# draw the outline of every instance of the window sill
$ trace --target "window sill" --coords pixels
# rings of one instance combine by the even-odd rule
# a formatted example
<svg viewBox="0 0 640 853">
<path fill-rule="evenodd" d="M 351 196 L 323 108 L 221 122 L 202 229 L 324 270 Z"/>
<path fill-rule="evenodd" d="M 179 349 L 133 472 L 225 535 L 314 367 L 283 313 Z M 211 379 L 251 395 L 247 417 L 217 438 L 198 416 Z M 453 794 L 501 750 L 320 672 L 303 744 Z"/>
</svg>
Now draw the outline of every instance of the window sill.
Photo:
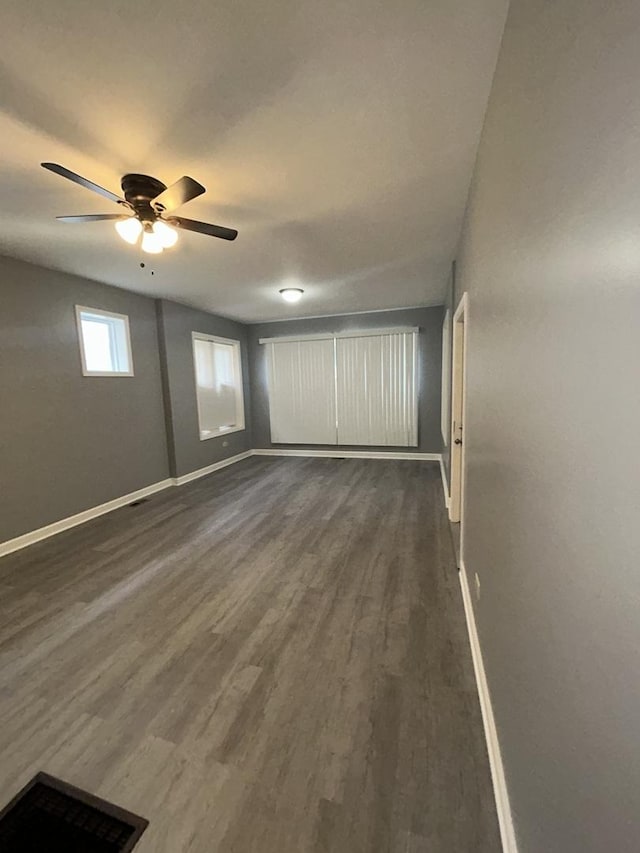
<svg viewBox="0 0 640 853">
<path fill-rule="evenodd" d="M 133 377 L 135 373 L 131 372 L 127 372 L 107 371 L 103 372 L 95 371 L 83 371 L 83 376 L 86 377 Z"/>
<path fill-rule="evenodd" d="M 205 441 L 214 438 L 224 437 L 225 436 L 235 432 L 244 431 L 246 427 L 244 425 L 226 429 L 209 432 L 205 433 L 201 432 L 200 435 L 200 441 Z"/>
</svg>

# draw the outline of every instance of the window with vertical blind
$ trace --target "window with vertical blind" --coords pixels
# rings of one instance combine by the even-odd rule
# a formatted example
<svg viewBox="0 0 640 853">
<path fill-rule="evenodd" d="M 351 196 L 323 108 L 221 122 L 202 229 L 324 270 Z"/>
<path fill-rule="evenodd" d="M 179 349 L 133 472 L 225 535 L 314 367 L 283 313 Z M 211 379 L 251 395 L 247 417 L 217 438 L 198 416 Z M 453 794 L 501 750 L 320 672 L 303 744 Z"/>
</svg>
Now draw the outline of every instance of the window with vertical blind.
<svg viewBox="0 0 640 853">
<path fill-rule="evenodd" d="M 417 371 L 417 328 L 368 331 L 290 339 L 263 339 L 267 354 L 271 441 L 277 443 L 360 445 L 410 447 L 418 444 Z"/>
<path fill-rule="evenodd" d="M 268 373 L 271 440 L 276 443 L 296 443 L 333 444 L 337 443 L 336 430 L 334 339 L 277 342 L 268 345 Z"/>
<path fill-rule="evenodd" d="M 204 440 L 245 428 L 240 342 L 193 332 L 192 337 L 200 440 Z"/>
<path fill-rule="evenodd" d="M 338 423 L 338 443 L 348 445 L 417 446 L 417 423 L 415 353 L 415 336 L 412 332 L 352 337 L 340 337 L 336 339 L 336 356 Z"/>
</svg>

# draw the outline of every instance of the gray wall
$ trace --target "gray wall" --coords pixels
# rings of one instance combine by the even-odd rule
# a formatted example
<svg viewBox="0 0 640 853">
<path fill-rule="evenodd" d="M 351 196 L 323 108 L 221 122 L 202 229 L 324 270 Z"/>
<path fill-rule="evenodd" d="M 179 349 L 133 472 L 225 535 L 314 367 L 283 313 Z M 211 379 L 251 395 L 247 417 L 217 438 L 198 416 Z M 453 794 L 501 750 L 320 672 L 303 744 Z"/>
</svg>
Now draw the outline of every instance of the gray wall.
<svg viewBox="0 0 640 853">
<path fill-rule="evenodd" d="M 171 476 L 181 476 L 255 447 L 270 447 L 268 409 L 260 336 L 314 331 L 370 328 L 393 324 L 420 325 L 420 451 L 440 451 L 439 413 L 442 308 L 420 309 L 271 324 L 251 327 L 165 300 L 154 300 L 119 289 L 6 258 L 0 258 L 0 390 L 4 414 L 0 422 L 0 543 Z M 239 340 L 242 348 L 246 430 L 203 441 L 199 440 L 191 335 L 192 330 Z M 83 377 L 74 310 L 76 303 L 129 315 L 135 377 Z M 256 417 L 252 418 L 252 390 L 256 400 Z M 252 442 L 252 424 L 257 434 Z"/>
<path fill-rule="evenodd" d="M 251 411 L 247 340 L 247 327 L 242 324 L 165 300 L 159 300 L 158 315 L 161 350 L 163 354 L 163 376 L 166 404 L 165 410 L 172 476 L 180 476 L 251 449 Z M 246 430 L 201 441 L 199 434 L 191 333 L 195 331 L 241 341 L 243 371 Z"/>
<path fill-rule="evenodd" d="M 5 258 L 0 258 L 0 542 L 167 478 L 168 470 L 154 300 L 98 283 Z M 135 377 L 83 377 L 74 309 L 76 303 L 129 315 Z"/>
<path fill-rule="evenodd" d="M 419 379 L 420 383 L 419 402 L 419 443 L 417 448 L 404 448 L 409 452 L 440 452 L 442 445 L 440 425 L 440 405 L 443 308 L 436 307 L 335 316 L 331 317 L 285 321 L 253 325 L 249 327 L 249 350 L 251 369 L 251 382 L 253 447 L 258 448 L 282 447 L 322 449 L 317 445 L 272 445 L 270 438 L 270 429 L 265 348 L 257 342 L 262 337 L 269 337 L 389 327 L 399 325 L 419 326 Z M 391 450 L 389 447 L 373 448 L 369 446 L 365 449 Z M 328 445 L 326 449 L 335 449 L 335 445 Z"/>
<path fill-rule="evenodd" d="M 465 559 L 467 574 L 480 573 L 481 595 L 475 609 L 522 853 L 636 853 L 640 843 L 640 469 L 638 448 L 640 337 L 640 8 L 637 0 L 513 0 L 482 138 L 458 266 L 458 294 L 469 292 L 469 358 L 466 445 L 468 466 Z"/>
</svg>

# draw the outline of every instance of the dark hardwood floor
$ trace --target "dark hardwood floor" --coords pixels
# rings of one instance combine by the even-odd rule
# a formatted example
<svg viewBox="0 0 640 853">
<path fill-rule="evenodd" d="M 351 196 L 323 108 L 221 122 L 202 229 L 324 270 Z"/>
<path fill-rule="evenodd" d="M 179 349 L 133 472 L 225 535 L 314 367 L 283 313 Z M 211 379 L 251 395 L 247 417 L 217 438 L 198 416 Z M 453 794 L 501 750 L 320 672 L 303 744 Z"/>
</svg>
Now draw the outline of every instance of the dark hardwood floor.
<svg viewBox="0 0 640 853">
<path fill-rule="evenodd" d="M 135 852 L 163 853 L 496 853 L 500 843 L 477 694 L 437 464 L 417 462 L 254 457 L 189 485 L 159 493 L 138 507 L 127 507 L 0 560 L 0 806 L 41 769 L 148 818 L 151 823 Z"/>
</svg>

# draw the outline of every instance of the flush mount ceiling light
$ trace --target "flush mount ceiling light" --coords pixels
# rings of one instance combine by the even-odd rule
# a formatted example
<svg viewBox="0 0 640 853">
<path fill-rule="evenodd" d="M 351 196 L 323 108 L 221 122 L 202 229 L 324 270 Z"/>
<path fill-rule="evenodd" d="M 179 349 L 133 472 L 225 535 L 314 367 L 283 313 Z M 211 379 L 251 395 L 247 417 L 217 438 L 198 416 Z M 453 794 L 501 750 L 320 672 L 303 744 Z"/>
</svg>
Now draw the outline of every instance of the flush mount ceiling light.
<svg viewBox="0 0 640 853">
<path fill-rule="evenodd" d="M 61 221 L 69 223 L 83 223 L 109 220 L 114 221 L 117 232 L 128 243 L 136 245 L 142 236 L 141 247 L 145 252 L 156 254 L 175 245 L 178 239 L 177 228 L 233 241 L 238 236 L 236 230 L 175 216 L 165 216 L 170 212 L 205 192 L 205 187 L 186 175 L 168 187 L 156 178 L 139 174 L 127 174 L 120 180 L 124 198 L 57 164 L 48 162 L 40 164 L 46 169 L 103 196 L 125 208 L 128 213 L 79 215 L 56 217 Z"/>
<path fill-rule="evenodd" d="M 295 303 L 300 301 L 304 291 L 300 288 L 282 288 L 279 292 L 283 299 L 284 300 L 290 303 Z"/>
</svg>

